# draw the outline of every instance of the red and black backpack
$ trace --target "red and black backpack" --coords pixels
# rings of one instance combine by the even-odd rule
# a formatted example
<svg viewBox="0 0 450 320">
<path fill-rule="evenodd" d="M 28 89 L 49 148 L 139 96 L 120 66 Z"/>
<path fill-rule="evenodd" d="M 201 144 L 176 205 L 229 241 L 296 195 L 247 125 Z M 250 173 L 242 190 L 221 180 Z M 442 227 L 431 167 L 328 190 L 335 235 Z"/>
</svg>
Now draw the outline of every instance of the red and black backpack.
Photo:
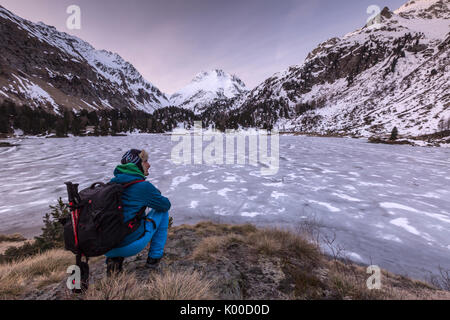
<svg viewBox="0 0 450 320">
<path fill-rule="evenodd" d="M 88 258 L 93 257 L 101 256 L 115 248 L 123 241 L 125 237 L 138 230 L 145 215 L 145 207 L 141 209 L 131 221 L 124 221 L 122 199 L 122 195 L 126 188 L 146 180 L 139 180 L 127 184 L 107 183 L 95 183 L 90 187 L 82 191 L 78 192 L 78 184 L 66 183 L 68 192 L 70 216 L 60 220 L 64 227 L 64 236 L 65 248 L 77 255 L 76 264 L 81 268 L 82 286 L 87 290 L 89 273 Z M 82 257 L 86 257 L 86 262 L 82 262 Z"/>
</svg>

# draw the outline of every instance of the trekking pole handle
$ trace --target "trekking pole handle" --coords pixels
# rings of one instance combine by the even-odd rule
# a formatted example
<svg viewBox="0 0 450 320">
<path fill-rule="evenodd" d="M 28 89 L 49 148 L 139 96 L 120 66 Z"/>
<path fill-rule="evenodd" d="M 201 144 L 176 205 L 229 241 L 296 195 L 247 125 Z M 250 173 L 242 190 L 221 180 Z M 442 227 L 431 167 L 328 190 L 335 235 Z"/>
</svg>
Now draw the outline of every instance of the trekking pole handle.
<svg viewBox="0 0 450 320">
<path fill-rule="evenodd" d="M 68 197 L 69 203 L 73 204 L 71 206 L 71 207 L 75 207 L 80 203 L 80 199 L 78 193 L 78 184 L 74 184 L 70 182 L 67 182 L 65 183 L 67 187 Z"/>
<path fill-rule="evenodd" d="M 97 182 L 95 183 L 89 188 L 94 189 L 97 185 L 104 186 L 105 186 L 105 184 L 101 182 Z"/>
<path fill-rule="evenodd" d="M 72 203 L 72 205 L 74 201 L 73 192 L 73 184 L 70 182 L 65 182 L 65 184 L 67 188 L 68 195 L 68 199 L 69 203 Z"/>
</svg>

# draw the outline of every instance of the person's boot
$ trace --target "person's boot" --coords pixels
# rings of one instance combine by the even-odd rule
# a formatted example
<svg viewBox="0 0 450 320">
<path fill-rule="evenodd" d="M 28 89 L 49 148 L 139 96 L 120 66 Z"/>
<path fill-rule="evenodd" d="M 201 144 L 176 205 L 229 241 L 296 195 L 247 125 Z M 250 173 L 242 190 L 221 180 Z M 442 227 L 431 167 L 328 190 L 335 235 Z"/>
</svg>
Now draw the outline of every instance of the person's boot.
<svg viewBox="0 0 450 320">
<path fill-rule="evenodd" d="M 113 274 L 122 272 L 124 259 L 123 257 L 119 257 L 115 258 L 107 258 L 106 264 L 107 262 L 107 277 L 111 277 Z"/>
<path fill-rule="evenodd" d="M 149 269 L 157 269 L 159 266 L 161 259 L 155 259 L 148 257 L 145 267 Z"/>
</svg>

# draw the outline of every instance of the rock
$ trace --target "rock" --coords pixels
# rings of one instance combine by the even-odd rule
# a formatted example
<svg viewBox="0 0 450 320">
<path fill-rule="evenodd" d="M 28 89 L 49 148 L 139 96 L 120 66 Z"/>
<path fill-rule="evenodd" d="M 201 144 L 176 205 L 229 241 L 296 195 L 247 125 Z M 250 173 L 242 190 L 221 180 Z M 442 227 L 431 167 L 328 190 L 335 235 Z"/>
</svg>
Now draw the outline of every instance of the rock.
<svg viewBox="0 0 450 320">
<path fill-rule="evenodd" d="M 0 142 L 0 148 L 3 147 L 11 147 L 18 146 L 18 145 L 7 143 L 9 142 Z"/>
</svg>

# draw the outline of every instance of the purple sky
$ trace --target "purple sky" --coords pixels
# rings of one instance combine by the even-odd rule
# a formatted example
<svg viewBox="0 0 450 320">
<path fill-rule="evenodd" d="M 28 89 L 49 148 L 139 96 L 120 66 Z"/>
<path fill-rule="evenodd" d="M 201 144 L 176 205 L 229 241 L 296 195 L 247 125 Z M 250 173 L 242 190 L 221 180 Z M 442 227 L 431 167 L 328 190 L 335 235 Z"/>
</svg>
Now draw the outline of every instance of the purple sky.
<svg viewBox="0 0 450 320">
<path fill-rule="evenodd" d="M 188 83 L 199 72 L 220 68 L 241 78 L 251 89 L 276 72 L 282 71 L 291 65 L 302 63 L 307 54 L 321 42 L 335 36 L 342 36 L 364 25 L 369 16 L 366 12 L 369 5 L 388 6 L 392 11 L 401 6 L 407 0 L 225 0 L 28 0 L 0 0 L 0 5 L 20 16 L 34 22 L 41 21 L 67 33 L 75 35 L 88 42 L 96 48 L 116 52 L 135 66 L 146 79 L 168 94 L 173 93 Z M 80 6 L 82 15 L 82 30 L 68 30 L 66 26 L 66 8 L 73 4 Z"/>
</svg>

